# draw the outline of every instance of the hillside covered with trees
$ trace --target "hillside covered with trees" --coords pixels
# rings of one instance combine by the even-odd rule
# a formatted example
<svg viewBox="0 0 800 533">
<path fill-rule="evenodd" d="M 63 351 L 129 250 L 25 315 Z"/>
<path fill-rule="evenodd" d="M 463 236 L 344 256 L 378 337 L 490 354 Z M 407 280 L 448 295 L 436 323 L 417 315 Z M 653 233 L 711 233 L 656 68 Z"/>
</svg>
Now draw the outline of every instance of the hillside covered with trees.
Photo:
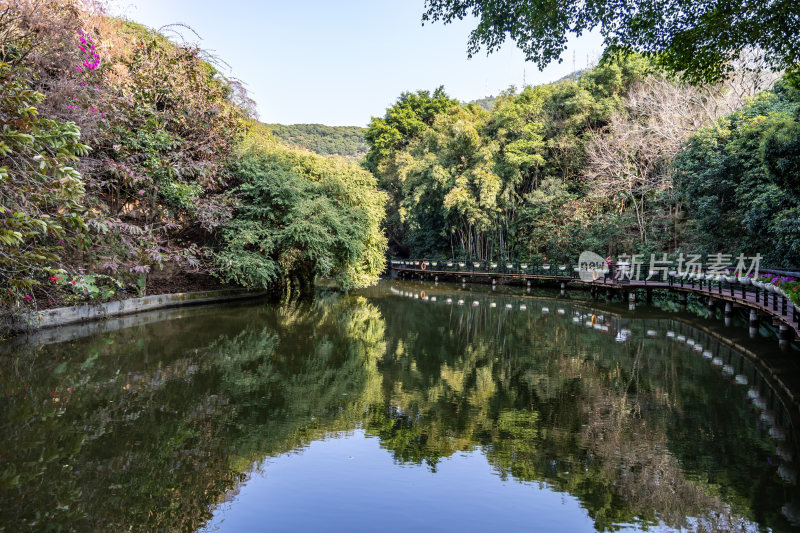
<svg viewBox="0 0 800 533">
<path fill-rule="evenodd" d="M 336 155 L 358 159 L 367 153 L 368 147 L 364 138 L 365 128 L 354 126 L 328 126 L 320 124 L 295 124 L 291 125 L 273 124 L 266 124 L 274 136 L 290 147 L 305 149 L 321 155 Z"/>
</svg>

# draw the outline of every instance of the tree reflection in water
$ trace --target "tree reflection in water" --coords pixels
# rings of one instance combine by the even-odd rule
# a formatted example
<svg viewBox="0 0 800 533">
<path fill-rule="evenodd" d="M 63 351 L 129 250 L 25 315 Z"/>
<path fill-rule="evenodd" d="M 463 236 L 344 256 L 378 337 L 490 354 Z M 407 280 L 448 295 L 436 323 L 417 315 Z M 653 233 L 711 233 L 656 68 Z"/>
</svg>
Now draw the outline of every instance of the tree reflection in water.
<svg viewBox="0 0 800 533">
<path fill-rule="evenodd" d="M 791 473 L 792 431 L 778 451 L 747 391 L 696 351 L 665 335 L 677 325 L 671 320 L 634 321 L 620 326 L 613 317 L 601 317 L 579 304 L 525 300 L 523 311 L 517 298 L 458 294 L 416 297 L 400 285 L 391 292 L 386 287 L 356 295 L 323 294 L 315 300 L 278 307 L 264 304 L 208 309 L 188 318 L 169 320 L 39 347 L 31 344 L 0 356 L 0 380 L 3 386 L 0 491 L 0 529 L 191 530 L 204 525 L 218 503 L 232 497 L 247 476 L 259 471 L 265 458 L 303 447 L 313 441 L 359 428 L 378 439 L 398 462 L 425 465 L 434 472 L 440 460 L 460 451 L 480 450 L 501 477 L 544 484 L 577 497 L 599 530 L 612 530 L 623 524 L 663 524 L 700 531 L 791 527 L 780 508 L 795 497 L 795 486 L 779 479 L 778 466 Z M 703 340 L 738 375 L 759 379 L 747 358 Z M 771 417 L 786 426 L 789 412 L 773 399 Z M 614 341 L 624 328 L 626 342 Z"/>
</svg>

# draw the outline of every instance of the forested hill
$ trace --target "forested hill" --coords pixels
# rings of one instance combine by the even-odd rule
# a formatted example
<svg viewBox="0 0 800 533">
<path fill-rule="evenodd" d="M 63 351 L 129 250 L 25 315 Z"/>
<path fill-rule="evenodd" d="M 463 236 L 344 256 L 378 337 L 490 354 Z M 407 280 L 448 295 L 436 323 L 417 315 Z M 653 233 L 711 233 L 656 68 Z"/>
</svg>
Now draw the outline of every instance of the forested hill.
<svg viewBox="0 0 800 533">
<path fill-rule="evenodd" d="M 355 126 L 329 126 L 321 124 L 295 124 L 291 125 L 273 124 L 267 124 L 268 127 L 276 137 L 291 147 L 302 148 L 323 155 L 338 155 L 348 157 L 359 158 L 365 155 L 368 149 L 364 136 L 366 129 Z"/>
<path fill-rule="evenodd" d="M 495 104 L 497 97 L 493 96 L 486 97 L 469 102 L 467 103 L 473 103 L 478 105 L 482 108 L 487 111 L 491 111 Z"/>
</svg>

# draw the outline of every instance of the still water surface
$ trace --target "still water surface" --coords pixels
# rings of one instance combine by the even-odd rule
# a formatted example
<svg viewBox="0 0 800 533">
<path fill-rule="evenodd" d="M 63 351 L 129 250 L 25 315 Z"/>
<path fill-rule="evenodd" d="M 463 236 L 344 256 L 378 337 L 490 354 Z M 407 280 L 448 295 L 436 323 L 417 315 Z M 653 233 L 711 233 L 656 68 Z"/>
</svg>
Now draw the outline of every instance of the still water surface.
<svg viewBox="0 0 800 533">
<path fill-rule="evenodd" d="M 729 341 L 710 333 L 705 322 L 667 314 L 627 314 L 620 308 L 567 298 L 534 298 L 522 292 L 386 281 L 376 288 L 350 295 L 323 292 L 315 301 L 279 306 L 262 302 L 156 313 L 51 333 L 6 345 L 0 353 L 0 531 L 61 529 L 87 531 L 407 531 L 619 531 L 793 531 L 798 504 L 793 407 L 764 380 L 765 370 Z M 767 353 L 775 341 L 762 341 Z"/>
</svg>

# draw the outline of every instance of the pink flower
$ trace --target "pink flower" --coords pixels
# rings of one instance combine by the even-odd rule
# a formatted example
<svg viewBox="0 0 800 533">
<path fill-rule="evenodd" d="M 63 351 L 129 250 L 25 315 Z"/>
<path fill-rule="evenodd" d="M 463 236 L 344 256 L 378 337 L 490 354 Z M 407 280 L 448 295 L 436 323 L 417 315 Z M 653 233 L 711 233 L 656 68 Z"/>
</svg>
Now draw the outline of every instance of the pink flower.
<svg viewBox="0 0 800 533">
<path fill-rule="evenodd" d="M 82 72 L 82 68 L 79 66 L 77 66 L 76 69 L 81 72 Z"/>
<path fill-rule="evenodd" d="M 138 193 L 138 195 L 142 196 L 143 194 L 144 196 L 145 191 L 143 190 L 139 190 Z"/>
<path fill-rule="evenodd" d="M 31 300 L 31 296 L 29 295 L 25 295 L 24 299 L 27 301 L 30 301 Z"/>
</svg>

